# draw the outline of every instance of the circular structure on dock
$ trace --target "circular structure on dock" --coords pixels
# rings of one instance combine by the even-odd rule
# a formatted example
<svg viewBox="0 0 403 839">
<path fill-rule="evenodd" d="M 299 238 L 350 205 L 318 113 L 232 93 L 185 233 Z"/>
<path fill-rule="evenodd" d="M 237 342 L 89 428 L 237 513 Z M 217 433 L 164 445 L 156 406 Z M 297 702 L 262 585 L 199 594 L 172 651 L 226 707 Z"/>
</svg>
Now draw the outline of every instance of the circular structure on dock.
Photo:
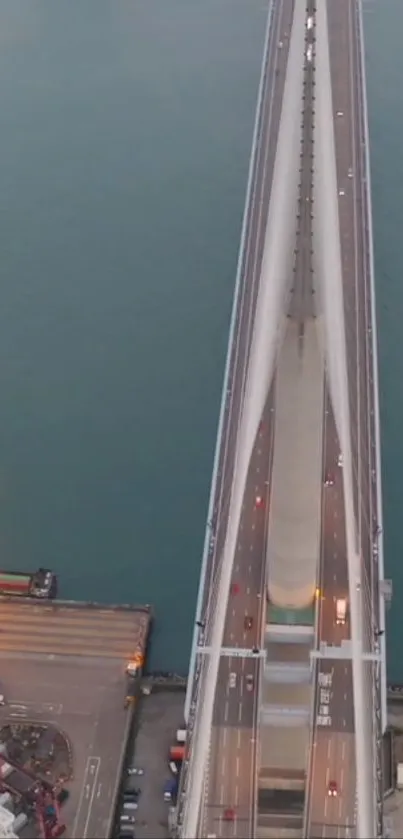
<svg viewBox="0 0 403 839">
<path fill-rule="evenodd" d="M 66 734 L 52 724 L 24 721 L 22 722 L 10 722 L 0 728 L 0 740 L 3 746 L 5 757 L 28 772 L 45 780 L 53 786 L 64 783 L 71 778 L 73 769 L 71 744 Z"/>
</svg>

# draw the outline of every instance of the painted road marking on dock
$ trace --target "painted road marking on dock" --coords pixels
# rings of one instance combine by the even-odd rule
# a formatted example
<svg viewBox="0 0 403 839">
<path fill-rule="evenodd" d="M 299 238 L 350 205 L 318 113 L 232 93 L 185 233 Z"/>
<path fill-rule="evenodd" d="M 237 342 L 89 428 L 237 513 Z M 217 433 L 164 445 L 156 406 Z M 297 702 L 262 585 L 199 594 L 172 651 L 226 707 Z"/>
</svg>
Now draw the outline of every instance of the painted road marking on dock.
<svg viewBox="0 0 403 839">
<path fill-rule="evenodd" d="M 72 836 L 78 839 L 87 839 L 87 834 L 93 807 L 101 761 L 100 757 L 91 756 L 87 758 L 86 766 L 83 781 L 78 807 L 73 827 Z"/>
<path fill-rule="evenodd" d="M 32 701 L 25 701 L 23 702 L 12 698 L 7 704 L 11 711 L 10 715 L 13 715 L 21 713 L 28 714 L 44 714 L 52 716 L 60 716 L 63 711 L 63 703 L 50 703 L 44 702 L 40 703 Z"/>
</svg>

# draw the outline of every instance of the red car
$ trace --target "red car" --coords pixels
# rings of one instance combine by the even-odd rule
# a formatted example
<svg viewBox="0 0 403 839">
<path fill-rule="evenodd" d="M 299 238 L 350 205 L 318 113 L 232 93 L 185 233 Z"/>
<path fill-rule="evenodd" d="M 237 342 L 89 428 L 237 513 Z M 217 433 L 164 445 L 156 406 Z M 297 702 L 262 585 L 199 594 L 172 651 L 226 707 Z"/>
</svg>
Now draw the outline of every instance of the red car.
<svg viewBox="0 0 403 839">
<path fill-rule="evenodd" d="M 334 781 L 330 781 L 328 785 L 328 796 L 331 797 L 337 797 L 338 795 L 338 790 L 337 783 Z"/>
<path fill-rule="evenodd" d="M 262 496 L 258 495 L 257 494 L 255 501 L 256 508 L 261 508 L 263 505 L 263 500 Z"/>
<path fill-rule="evenodd" d="M 223 817 L 224 821 L 231 822 L 233 822 L 235 818 L 235 813 L 233 809 L 234 808 L 226 808 L 224 811 Z"/>
<path fill-rule="evenodd" d="M 240 587 L 238 583 L 234 582 L 231 587 L 231 593 L 234 595 L 238 594 L 240 590 Z"/>
<path fill-rule="evenodd" d="M 335 481 L 334 474 L 330 471 L 326 473 L 325 478 L 325 486 L 328 487 L 334 486 Z"/>
</svg>

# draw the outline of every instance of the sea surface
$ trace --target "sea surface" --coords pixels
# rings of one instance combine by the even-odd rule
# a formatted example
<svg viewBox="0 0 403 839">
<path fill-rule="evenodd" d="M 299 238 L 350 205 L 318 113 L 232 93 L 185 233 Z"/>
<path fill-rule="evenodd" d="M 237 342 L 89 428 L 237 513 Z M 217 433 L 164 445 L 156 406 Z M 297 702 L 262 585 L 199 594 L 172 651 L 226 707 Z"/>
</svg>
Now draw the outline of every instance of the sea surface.
<svg viewBox="0 0 403 839">
<path fill-rule="evenodd" d="M 265 24 L 265 0 L 60 0 L 56 3 L 2 0 L 0 11 L 0 551 L 2 567 L 20 569 L 47 565 L 58 571 L 62 596 L 106 602 L 149 602 L 155 605 L 157 620 L 152 653 L 152 666 L 186 671 L 203 540 Z M 391 678 L 403 680 L 401 656 L 403 573 L 402 481 L 403 477 L 403 260 L 401 247 L 403 219 L 403 113 L 401 107 L 403 4 L 400 0 L 366 0 L 366 20 L 381 377 L 386 563 L 395 588 L 388 637 Z"/>
</svg>

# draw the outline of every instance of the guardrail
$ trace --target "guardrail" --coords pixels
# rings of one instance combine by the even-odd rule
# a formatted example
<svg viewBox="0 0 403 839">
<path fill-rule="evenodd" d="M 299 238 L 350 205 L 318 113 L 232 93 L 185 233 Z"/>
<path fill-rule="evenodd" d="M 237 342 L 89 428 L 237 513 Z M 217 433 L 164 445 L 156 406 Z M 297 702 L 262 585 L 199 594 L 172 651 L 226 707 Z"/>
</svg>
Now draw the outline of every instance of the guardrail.
<svg viewBox="0 0 403 839">
<path fill-rule="evenodd" d="M 365 175 L 367 192 L 369 260 L 371 296 L 372 353 L 373 365 L 374 418 L 375 436 L 377 521 L 379 530 L 378 537 L 378 574 L 380 583 L 384 580 L 383 522 L 382 491 L 381 450 L 379 406 L 378 342 L 377 329 L 375 278 L 373 242 L 372 196 L 369 151 L 370 146 L 368 124 L 367 96 L 365 58 L 365 45 L 362 0 L 358 2 L 358 21 L 360 40 L 360 53 L 362 94 L 364 110 L 363 116 L 364 130 L 364 147 L 362 151 L 365 162 Z M 382 721 L 383 731 L 387 728 L 387 721 L 386 650 L 385 627 L 385 604 L 383 594 L 380 590 L 379 615 L 379 629 L 384 633 L 379 640 L 381 651 L 383 676 L 382 674 L 381 695 Z"/>
<path fill-rule="evenodd" d="M 381 667 L 374 666 L 374 736 L 376 737 L 375 750 L 374 782 L 377 795 L 377 837 L 383 837 L 383 792 L 381 780 L 382 774 L 382 737 L 387 725 L 386 645 L 385 630 L 385 606 L 384 595 L 380 584 L 384 578 L 383 529 L 381 455 L 379 404 L 378 353 L 376 303 L 373 236 L 372 200 L 370 162 L 369 157 L 369 140 L 365 56 L 365 45 L 362 0 L 359 0 L 357 8 L 357 19 L 360 55 L 360 76 L 362 103 L 362 117 L 364 136 L 364 144 L 361 150 L 364 162 L 368 230 L 367 235 L 369 272 L 371 295 L 372 359 L 373 400 L 375 439 L 376 518 L 377 534 L 377 565 L 379 596 L 377 625 L 383 634 L 377 640 L 381 654 Z"/>
</svg>

